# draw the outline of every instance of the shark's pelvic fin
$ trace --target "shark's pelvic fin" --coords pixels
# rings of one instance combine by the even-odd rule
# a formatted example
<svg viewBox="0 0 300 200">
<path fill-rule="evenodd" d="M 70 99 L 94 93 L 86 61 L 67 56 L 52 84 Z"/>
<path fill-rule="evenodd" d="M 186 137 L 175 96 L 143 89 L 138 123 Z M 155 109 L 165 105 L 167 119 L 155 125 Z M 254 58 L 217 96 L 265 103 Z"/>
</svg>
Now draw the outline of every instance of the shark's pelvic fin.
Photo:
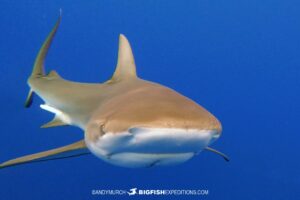
<svg viewBox="0 0 300 200">
<path fill-rule="evenodd" d="M 48 128 L 52 127 L 61 126 L 70 125 L 66 123 L 59 118 L 55 116 L 51 121 L 41 126 L 41 128 Z"/>
<path fill-rule="evenodd" d="M 42 126 L 42 128 L 46 128 L 56 126 L 65 125 L 69 125 L 71 124 L 71 120 L 69 116 L 58 109 L 54 107 L 50 106 L 46 104 L 44 104 L 40 105 L 41 108 L 47 111 L 55 114 L 55 116 L 53 120 Z"/>
<path fill-rule="evenodd" d="M 36 77 L 43 76 L 45 75 L 44 62 L 52 41 L 58 28 L 61 21 L 61 11 L 58 19 L 55 25 L 50 33 L 43 44 L 36 58 L 31 76 L 32 77 Z"/>
<path fill-rule="evenodd" d="M 221 152 L 209 147 L 206 147 L 205 149 L 212 152 L 217 154 L 224 158 L 227 162 L 228 161 L 230 160 L 228 156 L 223 153 L 221 153 Z"/>
<path fill-rule="evenodd" d="M 67 158 L 90 154 L 86 147 L 84 140 L 79 141 L 69 145 L 54 149 L 42 152 L 29 155 L 10 160 L 0 164 L 0 168 L 3 168 L 27 163 L 45 161 L 50 160 Z"/>
<path fill-rule="evenodd" d="M 119 42 L 118 59 L 116 69 L 111 80 L 112 81 L 118 81 L 124 79 L 133 78 L 137 77 L 136 72 L 136 68 L 134 58 L 131 47 L 127 39 L 124 35 L 120 34 L 119 38 Z"/>
</svg>

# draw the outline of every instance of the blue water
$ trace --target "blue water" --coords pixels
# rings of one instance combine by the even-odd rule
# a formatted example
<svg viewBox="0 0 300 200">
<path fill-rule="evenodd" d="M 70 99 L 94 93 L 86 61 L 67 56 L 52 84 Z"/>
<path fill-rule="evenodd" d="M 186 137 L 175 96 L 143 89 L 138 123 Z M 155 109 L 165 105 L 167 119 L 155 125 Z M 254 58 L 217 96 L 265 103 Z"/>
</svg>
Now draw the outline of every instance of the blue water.
<svg viewBox="0 0 300 200">
<path fill-rule="evenodd" d="M 205 0 L 183 1 L 136 0 L 42 1 L 0 0 L 0 84 L 1 94 L 0 103 L 1 117 L 0 161 L 68 144 L 83 138 L 82 130 L 72 127 L 63 127 L 41 130 L 39 126 L 51 119 L 53 115 L 39 109 L 42 100 L 36 98 L 31 109 L 25 109 L 23 105 L 28 89 L 26 81 L 30 73 L 37 51 L 57 19 L 59 8 L 63 8 L 63 20 L 46 62 L 47 69 L 55 69 L 64 77 L 71 80 L 83 82 L 101 82 L 110 78 L 116 63 L 118 35 L 123 32 L 130 41 L 134 52 L 139 76 L 145 79 L 157 82 L 170 87 L 193 99 L 217 116 L 223 125 L 223 136 L 212 146 L 232 157 L 229 163 L 209 152 L 204 152 L 188 162 L 177 166 L 141 169 L 130 169 L 112 166 L 90 155 L 78 158 L 23 165 L 0 170 L 0 200 L 35 199 L 87 199 L 116 198 L 116 196 L 91 196 L 92 189 L 121 189 L 128 190 L 135 187 L 139 189 L 209 189 L 209 196 L 178 196 L 166 197 L 152 196 L 147 198 L 233 199 L 300 199 L 300 161 L 299 151 L 300 131 L 299 127 L 300 113 L 300 2 L 295 0 L 282 1 L 278 0 L 237 0 L 217 1 Z M 133 198 L 127 196 L 121 198 Z"/>
</svg>

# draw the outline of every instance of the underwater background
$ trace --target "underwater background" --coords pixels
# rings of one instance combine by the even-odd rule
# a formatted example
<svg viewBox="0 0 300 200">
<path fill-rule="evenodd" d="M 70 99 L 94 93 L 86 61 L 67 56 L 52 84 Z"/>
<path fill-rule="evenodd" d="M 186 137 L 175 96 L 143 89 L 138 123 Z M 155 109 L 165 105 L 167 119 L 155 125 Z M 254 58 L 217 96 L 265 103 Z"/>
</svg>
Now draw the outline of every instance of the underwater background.
<svg viewBox="0 0 300 200">
<path fill-rule="evenodd" d="M 58 16 L 60 7 L 63 11 L 62 22 L 47 58 L 46 65 L 47 70 L 55 69 L 66 79 L 82 82 L 103 82 L 110 78 L 116 64 L 119 33 L 123 33 L 127 36 L 132 46 L 139 76 L 145 79 L 160 83 L 174 89 L 197 102 L 211 112 L 223 123 L 223 135 L 211 146 L 230 156 L 231 162 L 226 162 L 215 154 L 205 151 L 184 164 L 175 166 L 137 169 L 122 168 L 108 164 L 92 155 L 69 159 L 27 164 L 0 170 L 0 200 L 27 199 L 102 199 L 117 198 L 140 199 L 140 196 L 107 196 L 91 195 L 94 189 L 128 190 L 132 188 L 145 189 L 208 189 L 210 194 L 201 196 L 150 196 L 145 198 L 172 199 L 300 199 L 300 156 L 299 151 L 300 127 L 300 1 L 292 0 L 229 0 L 225 1 L 199 0 L 126 0 L 91 0 L 87 1 L 71 0 L 34 1 L 8 0 L 0 0 L 0 108 L 1 112 L 0 119 L 0 162 L 17 157 L 69 144 L 83 138 L 83 131 L 74 127 L 61 127 L 41 130 L 40 126 L 51 119 L 53 115 L 40 109 L 41 99 L 35 98 L 31 108 L 26 110 L 23 106 L 29 88 L 26 83 L 36 55 L 43 41 L 52 28 Z"/>
</svg>

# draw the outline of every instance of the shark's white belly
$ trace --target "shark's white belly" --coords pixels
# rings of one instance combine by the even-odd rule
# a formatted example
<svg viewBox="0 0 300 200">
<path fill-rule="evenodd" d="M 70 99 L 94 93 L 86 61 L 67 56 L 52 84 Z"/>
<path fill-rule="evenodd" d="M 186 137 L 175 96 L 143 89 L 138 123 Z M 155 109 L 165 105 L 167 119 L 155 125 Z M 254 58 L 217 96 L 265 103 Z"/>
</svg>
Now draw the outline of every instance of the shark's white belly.
<svg viewBox="0 0 300 200">
<path fill-rule="evenodd" d="M 86 138 L 86 143 L 90 151 L 98 157 L 109 163 L 125 167 L 146 167 L 168 165 L 172 165 L 182 163 L 188 160 L 200 152 L 211 143 L 218 138 L 219 134 L 213 130 L 193 130 L 169 128 L 133 128 L 128 130 L 130 131 L 119 133 L 107 133 L 94 141 L 91 141 Z"/>
</svg>

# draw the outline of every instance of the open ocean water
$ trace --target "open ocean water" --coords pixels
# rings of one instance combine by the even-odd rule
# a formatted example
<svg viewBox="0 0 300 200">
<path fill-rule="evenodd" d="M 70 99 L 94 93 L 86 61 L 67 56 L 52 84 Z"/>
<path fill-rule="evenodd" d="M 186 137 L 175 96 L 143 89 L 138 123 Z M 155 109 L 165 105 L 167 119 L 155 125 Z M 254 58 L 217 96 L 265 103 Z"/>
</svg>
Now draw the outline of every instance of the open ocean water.
<svg viewBox="0 0 300 200">
<path fill-rule="evenodd" d="M 122 168 L 108 164 L 92 155 L 69 159 L 27 164 L 0 170 L 0 199 L 4 200 L 103 199 L 118 198 L 127 199 L 234 199 L 241 200 L 276 199 L 295 200 L 300 199 L 300 156 L 299 151 L 300 127 L 300 1 L 292 0 L 229 0 L 225 1 L 199 0 L 104 0 L 74 1 L 0 0 L 0 111 L 0 162 L 23 155 L 29 154 L 65 145 L 83 138 L 83 131 L 74 127 L 60 127 L 48 129 L 39 129 L 41 125 L 51 119 L 53 115 L 40 109 L 41 100 L 36 97 L 31 108 L 26 110 L 23 106 L 28 90 L 26 82 L 31 72 L 35 57 L 42 43 L 54 24 L 61 8 L 63 12 L 62 22 L 47 58 L 46 65 L 47 70 L 55 69 L 66 79 L 82 82 L 103 82 L 110 78 L 116 65 L 118 38 L 120 33 L 125 34 L 131 43 L 134 53 L 139 76 L 147 80 L 154 81 L 170 87 L 194 100 L 214 114 L 223 124 L 223 135 L 211 146 L 231 156 L 231 161 L 227 163 L 217 155 L 205 151 L 184 164 L 165 167 L 134 169 Z M 133 188 L 140 190 L 200 190 L 210 192 L 205 195 L 145 195 L 141 196 L 115 195 L 93 195 L 93 190 L 124 190 L 128 191 Z"/>
</svg>

